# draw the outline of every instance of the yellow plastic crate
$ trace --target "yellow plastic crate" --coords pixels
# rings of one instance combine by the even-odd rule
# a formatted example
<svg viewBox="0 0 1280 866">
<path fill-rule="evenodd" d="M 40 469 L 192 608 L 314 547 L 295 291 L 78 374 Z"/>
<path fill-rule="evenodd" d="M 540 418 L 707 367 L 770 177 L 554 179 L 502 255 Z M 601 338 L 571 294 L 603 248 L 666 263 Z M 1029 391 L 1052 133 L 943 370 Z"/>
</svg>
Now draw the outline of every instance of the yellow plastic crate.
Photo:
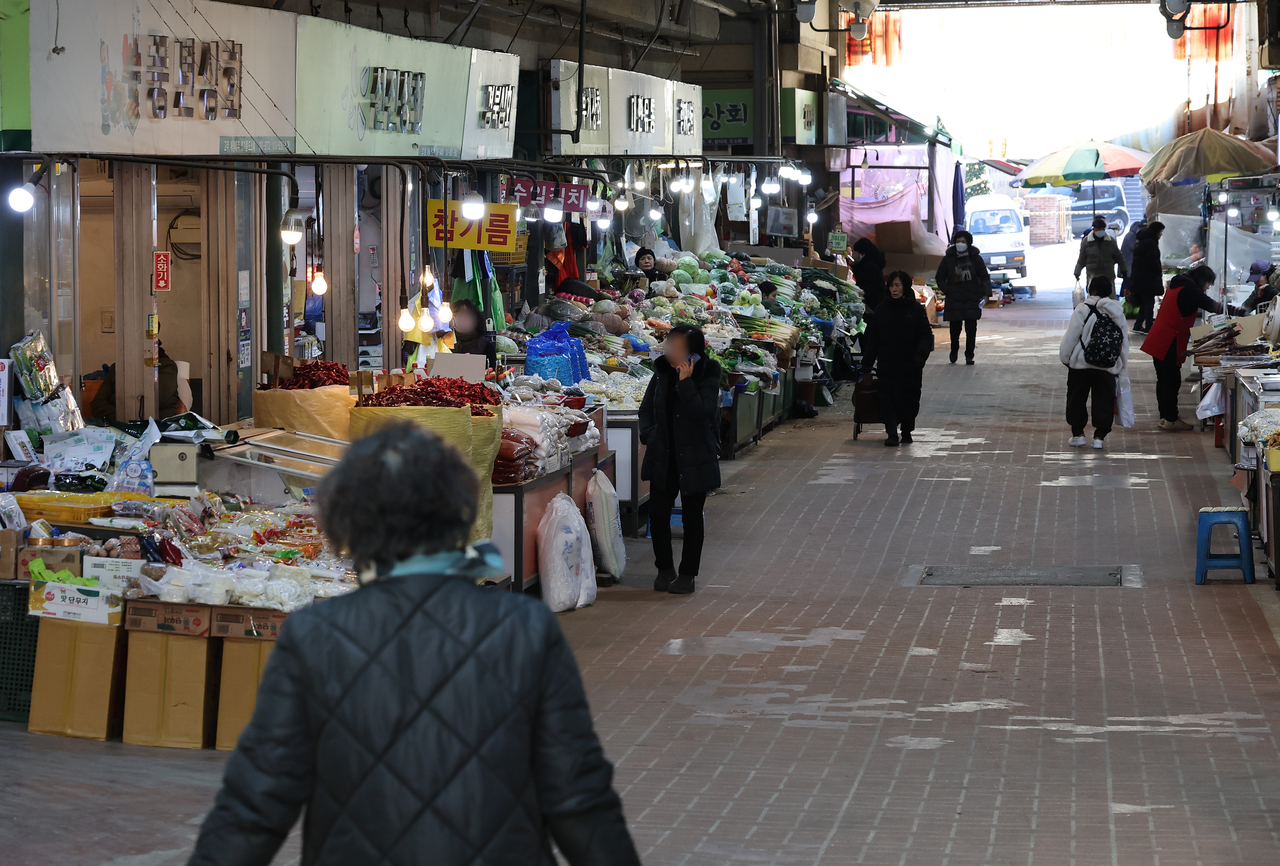
<svg viewBox="0 0 1280 866">
<path fill-rule="evenodd" d="M 111 516 L 113 503 L 125 500 L 148 500 L 154 498 L 141 494 L 117 492 L 85 493 L 33 492 L 16 494 L 15 498 L 28 521 L 44 519 L 54 523 L 87 523 L 90 518 Z"/>
</svg>

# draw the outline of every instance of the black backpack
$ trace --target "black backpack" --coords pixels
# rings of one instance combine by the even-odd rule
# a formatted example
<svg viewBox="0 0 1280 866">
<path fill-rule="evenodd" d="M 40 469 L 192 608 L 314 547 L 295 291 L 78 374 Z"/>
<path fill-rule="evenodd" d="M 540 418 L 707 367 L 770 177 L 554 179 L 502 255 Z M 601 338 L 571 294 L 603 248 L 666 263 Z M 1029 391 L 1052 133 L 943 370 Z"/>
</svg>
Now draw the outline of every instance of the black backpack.
<svg viewBox="0 0 1280 866">
<path fill-rule="evenodd" d="M 1082 326 L 1081 342 L 1084 359 L 1089 365 L 1104 369 L 1109 369 L 1114 366 L 1120 358 L 1125 335 L 1122 329 L 1108 316 L 1097 315 L 1097 304 L 1090 305 L 1090 309 Z M 1087 345 L 1083 341 L 1084 330 L 1091 316 L 1096 316 L 1096 321 Z"/>
</svg>

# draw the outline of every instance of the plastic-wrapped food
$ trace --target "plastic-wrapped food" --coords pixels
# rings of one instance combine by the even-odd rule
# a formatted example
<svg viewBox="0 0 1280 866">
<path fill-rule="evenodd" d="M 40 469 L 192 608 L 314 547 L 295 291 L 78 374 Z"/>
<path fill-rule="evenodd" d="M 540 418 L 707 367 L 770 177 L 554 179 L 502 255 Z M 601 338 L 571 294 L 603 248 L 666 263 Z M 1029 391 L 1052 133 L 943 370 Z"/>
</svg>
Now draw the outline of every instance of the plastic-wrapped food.
<svg viewBox="0 0 1280 866">
<path fill-rule="evenodd" d="M 1247 442 L 1256 442 L 1264 440 L 1272 433 L 1280 429 L 1280 409 L 1264 409 L 1246 416 L 1238 425 L 1238 434 L 1241 440 Z"/>
<path fill-rule="evenodd" d="M 145 500 L 122 500 L 112 504 L 113 514 L 124 517 L 133 517 L 159 523 L 164 521 L 169 507 L 161 502 Z"/>
<path fill-rule="evenodd" d="M 26 528 L 27 522 L 24 514 L 14 495 L 6 493 L 0 495 L 0 519 L 6 529 L 21 530 Z"/>
<path fill-rule="evenodd" d="M 359 587 L 355 582 L 347 581 L 313 580 L 312 585 L 315 598 L 332 598 L 347 594 Z"/>
<path fill-rule="evenodd" d="M 264 602 L 266 607 L 287 612 L 298 610 L 311 604 L 315 596 L 314 588 L 309 578 L 304 585 L 292 579 L 268 579 L 265 583 Z"/>
<path fill-rule="evenodd" d="M 10 356 L 13 360 L 16 377 L 27 397 L 36 402 L 41 401 L 55 393 L 61 385 L 52 353 L 49 349 L 42 332 L 36 330 L 12 346 Z"/>
<path fill-rule="evenodd" d="M 617 304 L 611 300 L 605 299 L 595 302 L 592 308 L 592 312 L 597 313 L 617 313 Z"/>
</svg>

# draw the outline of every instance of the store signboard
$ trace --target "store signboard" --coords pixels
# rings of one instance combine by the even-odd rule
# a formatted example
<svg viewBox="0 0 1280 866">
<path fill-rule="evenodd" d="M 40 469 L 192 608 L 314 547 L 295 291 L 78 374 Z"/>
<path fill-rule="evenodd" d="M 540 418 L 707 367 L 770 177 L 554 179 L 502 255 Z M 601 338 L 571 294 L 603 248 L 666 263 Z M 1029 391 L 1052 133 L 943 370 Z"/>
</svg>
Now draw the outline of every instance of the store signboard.
<svg viewBox="0 0 1280 866">
<path fill-rule="evenodd" d="M 464 119 L 472 70 L 472 49 L 390 35 L 311 16 L 297 16 L 298 152 L 350 156 L 430 156 L 459 159 L 463 151 Z"/>
<path fill-rule="evenodd" d="M 672 153 L 678 155 L 701 155 L 703 148 L 702 91 L 701 86 L 678 82 L 672 82 Z"/>
<path fill-rule="evenodd" d="M 813 145 L 817 143 L 818 109 L 818 93 L 797 88 L 784 88 L 781 92 L 781 129 L 783 143 L 802 145 Z"/>
<path fill-rule="evenodd" d="M 549 199 L 554 198 L 558 187 L 563 204 L 563 211 L 583 213 L 588 211 L 587 203 L 590 196 L 590 187 L 585 184 L 559 183 L 555 181 L 538 181 L 522 178 L 513 178 L 506 186 L 507 197 L 522 206 L 543 207 Z"/>
<path fill-rule="evenodd" d="M 848 142 L 848 97 L 840 93 L 826 93 L 826 133 L 825 144 L 829 146 L 845 146 Z"/>
<path fill-rule="evenodd" d="M 32 148 L 38 151 L 152 155 L 279 154 L 292 152 L 295 146 L 295 14 L 201 0 L 155 3 L 120 0 L 32 0 L 30 7 L 30 50 Z"/>
<path fill-rule="evenodd" d="M 516 110 L 516 97 L 519 72 L 519 55 L 477 50 L 472 52 L 463 123 L 462 159 L 509 159 L 513 152 Z"/>
<path fill-rule="evenodd" d="M 154 290 L 158 292 L 171 290 L 171 251 L 154 251 Z"/>
<path fill-rule="evenodd" d="M 448 225 L 445 224 L 443 202 L 438 199 L 431 199 L 428 208 L 428 237 L 430 246 L 439 247 L 447 246 L 451 249 L 470 249 L 500 252 L 513 252 L 516 245 L 516 205 L 488 204 L 484 216 L 478 220 L 466 220 L 461 215 L 461 202 L 453 200 L 449 201 Z"/>
<path fill-rule="evenodd" d="M 612 69 L 608 71 L 609 89 L 609 134 L 611 151 L 616 154 L 644 155 L 667 154 L 672 153 L 673 125 L 673 82 L 650 75 Z"/>
<path fill-rule="evenodd" d="M 704 146 L 723 146 L 749 144 L 753 141 L 753 115 L 754 92 L 751 88 L 739 89 L 704 90 L 701 95 L 702 101 L 702 137 Z"/>
<path fill-rule="evenodd" d="M 570 135 L 551 135 L 552 153 L 558 155 L 601 155 L 610 153 L 610 131 L 609 70 L 603 67 L 586 65 L 581 79 L 583 114 L 578 143 L 574 144 Z M 551 90 L 550 99 L 552 128 L 573 129 L 578 120 L 575 102 L 579 95 L 578 63 L 553 59 L 551 63 Z"/>
</svg>

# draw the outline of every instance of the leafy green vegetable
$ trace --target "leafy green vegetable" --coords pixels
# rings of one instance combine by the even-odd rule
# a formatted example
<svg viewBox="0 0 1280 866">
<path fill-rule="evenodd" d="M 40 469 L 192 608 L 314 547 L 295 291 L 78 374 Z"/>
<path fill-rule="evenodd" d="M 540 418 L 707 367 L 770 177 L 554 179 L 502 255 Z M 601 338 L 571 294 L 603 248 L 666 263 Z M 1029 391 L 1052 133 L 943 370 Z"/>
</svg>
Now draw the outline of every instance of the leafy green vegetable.
<svg viewBox="0 0 1280 866">
<path fill-rule="evenodd" d="M 699 263 L 698 259 L 692 256 L 686 255 L 680 258 L 677 262 L 677 266 L 679 270 L 685 272 L 691 278 L 701 269 Z"/>
<path fill-rule="evenodd" d="M 693 283 L 693 275 L 689 272 L 685 270 L 677 270 L 670 275 L 677 286 L 682 285 Z"/>
</svg>

